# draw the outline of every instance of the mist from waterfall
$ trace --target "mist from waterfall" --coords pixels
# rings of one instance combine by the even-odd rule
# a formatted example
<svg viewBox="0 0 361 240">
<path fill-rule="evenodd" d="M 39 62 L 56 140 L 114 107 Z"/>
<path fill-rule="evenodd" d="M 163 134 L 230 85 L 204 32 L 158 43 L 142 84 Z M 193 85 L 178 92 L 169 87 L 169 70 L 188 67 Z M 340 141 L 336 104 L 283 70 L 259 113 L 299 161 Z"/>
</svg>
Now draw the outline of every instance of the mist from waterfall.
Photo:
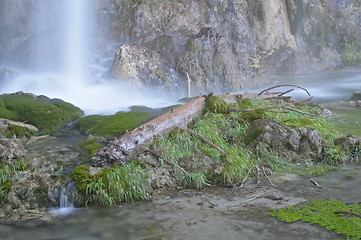
<svg viewBox="0 0 361 240">
<path fill-rule="evenodd" d="M 10 93 L 20 91 L 29 92 L 38 95 L 45 95 L 51 98 L 58 98 L 71 103 L 81 108 L 88 114 L 106 114 L 113 113 L 133 105 L 145 105 L 149 107 L 161 107 L 174 103 L 166 97 L 156 96 L 146 89 L 135 89 L 121 81 L 102 77 L 110 68 L 99 67 L 94 57 L 95 44 L 91 41 L 93 37 L 92 29 L 95 25 L 94 0 L 58 0 L 52 1 L 38 0 L 34 6 L 27 0 L 16 0 L 20 3 L 30 5 L 26 28 L 30 30 L 32 36 L 23 40 L 24 47 L 20 47 L 28 50 L 30 59 L 26 62 L 27 68 L 23 68 L 20 61 L 15 60 L 8 64 L 3 62 L 1 67 L 9 67 L 19 72 L 19 76 L 13 80 L 1 83 L 0 93 Z M 5 0 L 4 6 L 11 8 L 3 11 L 12 11 L 12 0 Z M 13 21 L 14 15 L 2 20 L 8 22 Z"/>
</svg>

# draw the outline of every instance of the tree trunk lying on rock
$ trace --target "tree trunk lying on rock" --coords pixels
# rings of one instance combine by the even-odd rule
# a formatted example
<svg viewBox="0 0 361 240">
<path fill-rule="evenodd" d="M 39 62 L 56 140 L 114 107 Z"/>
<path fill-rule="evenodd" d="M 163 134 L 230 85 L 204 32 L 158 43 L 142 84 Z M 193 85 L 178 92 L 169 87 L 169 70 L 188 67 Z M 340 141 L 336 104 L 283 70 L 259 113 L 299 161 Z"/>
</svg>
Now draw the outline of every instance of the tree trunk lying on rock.
<svg viewBox="0 0 361 240">
<path fill-rule="evenodd" d="M 177 108 L 150 121 L 128 133 L 124 134 L 119 138 L 111 142 L 105 147 L 100 150 L 92 159 L 92 165 L 96 167 L 110 166 L 116 163 L 124 166 L 128 161 L 144 152 L 154 141 L 158 136 L 166 136 L 173 130 L 177 128 L 184 128 L 201 115 L 205 106 L 205 97 L 198 97 Z M 218 96 L 229 102 L 235 101 L 236 97 L 247 98 L 274 98 L 280 95 L 278 94 L 264 94 L 259 96 L 258 94 L 244 93 L 246 94 L 227 94 Z"/>
<path fill-rule="evenodd" d="M 0 121 L 4 122 L 10 125 L 14 125 L 19 126 L 30 129 L 31 130 L 36 132 L 40 130 L 39 129 L 33 125 L 11 120 L 2 118 L 0 118 Z"/>
<path fill-rule="evenodd" d="M 123 165 L 127 163 L 131 158 L 145 151 L 145 149 L 152 144 L 156 137 L 169 134 L 174 129 L 177 127 L 185 127 L 195 119 L 201 115 L 205 104 L 205 97 L 198 97 L 183 105 L 146 123 L 130 132 L 111 142 L 104 148 L 103 148 L 92 158 L 92 166 L 100 166 L 111 165 L 115 163 Z"/>
</svg>

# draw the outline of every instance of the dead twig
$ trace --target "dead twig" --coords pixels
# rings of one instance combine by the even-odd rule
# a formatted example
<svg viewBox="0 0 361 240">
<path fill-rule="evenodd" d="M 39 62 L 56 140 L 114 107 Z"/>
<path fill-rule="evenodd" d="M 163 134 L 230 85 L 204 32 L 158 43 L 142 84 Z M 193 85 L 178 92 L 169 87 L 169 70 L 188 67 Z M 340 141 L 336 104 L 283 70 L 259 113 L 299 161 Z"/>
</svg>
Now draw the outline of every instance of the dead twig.
<svg viewBox="0 0 361 240">
<path fill-rule="evenodd" d="M 293 91 L 295 90 L 293 89 L 291 89 L 284 92 L 282 92 L 277 96 L 280 97 L 284 95 Z"/>
<path fill-rule="evenodd" d="M 242 188 L 244 184 L 244 183 L 248 177 L 251 171 L 255 166 L 255 165 L 251 167 L 248 172 L 245 178 L 243 179 L 239 188 Z"/>
<path fill-rule="evenodd" d="M 185 174 L 188 175 L 188 172 L 184 169 L 175 163 L 168 160 L 163 157 L 158 153 L 148 148 L 145 150 L 147 151 L 159 159 L 163 159 L 163 161 L 170 165 L 171 165 L 178 168 L 179 169 Z"/>
<path fill-rule="evenodd" d="M 277 105 L 265 107 L 256 108 L 246 109 L 229 109 L 228 112 L 247 112 L 254 111 L 262 109 L 265 110 L 269 109 L 280 108 L 294 104 L 295 103 L 291 102 L 289 103 L 284 104 L 280 105 Z"/>
<path fill-rule="evenodd" d="M 356 217 L 361 218 L 361 214 L 355 212 L 343 210 L 338 210 L 340 211 L 335 211 L 332 213 L 339 214 L 346 214 L 356 216 Z"/>
<path fill-rule="evenodd" d="M 286 107 L 282 107 L 285 109 L 299 113 L 306 115 L 312 116 L 316 116 L 313 114 L 309 113 L 298 110 L 292 108 Z"/>
<path fill-rule="evenodd" d="M 275 186 L 267 175 L 263 166 L 262 167 L 263 173 L 273 187 L 275 187 Z"/>
<path fill-rule="evenodd" d="M 192 130 L 188 128 L 185 128 L 183 129 L 189 132 L 193 135 L 197 137 L 212 147 L 216 149 L 220 152 L 226 156 L 230 155 L 218 146 L 211 142 L 209 140 L 202 136 L 198 134 Z"/>
<path fill-rule="evenodd" d="M 281 85 L 278 85 L 268 88 L 264 90 L 259 93 L 258 94 L 258 95 L 262 95 L 264 93 L 268 93 L 268 91 L 276 88 L 285 87 L 296 87 L 305 91 L 308 95 L 309 96 L 311 96 L 307 89 L 304 88 L 297 85 L 289 84 L 285 84 Z"/>
<path fill-rule="evenodd" d="M 254 200 L 262 196 L 262 194 L 258 195 L 245 201 L 240 203 L 241 205 L 245 205 L 245 204 Z"/>
<path fill-rule="evenodd" d="M 324 188 L 322 186 L 317 183 L 317 182 L 312 179 L 310 179 L 310 182 L 316 186 L 320 188 Z"/>
<path fill-rule="evenodd" d="M 282 108 L 286 108 L 288 106 L 294 105 L 307 101 L 311 100 L 314 97 L 312 96 L 309 97 L 298 101 L 289 102 L 284 104 L 271 106 L 257 108 L 245 109 L 229 109 L 228 112 L 247 112 L 254 111 L 262 109 L 265 110 L 269 109 Z M 290 108 L 289 110 L 291 110 Z"/>
</svg>

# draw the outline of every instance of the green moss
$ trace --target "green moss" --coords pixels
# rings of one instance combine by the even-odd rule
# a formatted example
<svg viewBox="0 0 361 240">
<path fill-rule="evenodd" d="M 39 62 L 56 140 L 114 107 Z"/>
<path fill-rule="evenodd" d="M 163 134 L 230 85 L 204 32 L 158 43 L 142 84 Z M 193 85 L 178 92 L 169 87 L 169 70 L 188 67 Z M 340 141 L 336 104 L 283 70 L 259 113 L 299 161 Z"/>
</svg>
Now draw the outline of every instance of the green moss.
<svg viewBox="0 0 361 240">
<path fill-rule="evenodd" d="M 209 96 L 206 100 L 205 109 L 206 112 L 221 113 L 227 113 L 228 109 L 230 109 L 230 105 L 223 99 L 218 97 L 213 96 Z"/>
<path fill-rule="evenodd" d="M 243 119 L 248 122 L 250 123 L 251 122 L 254 120 L 259 119 L 264 119 L 265 117 L 265 110 L 263 109 L 256 109 L 258 110 L 250 111 L 242 113 L 242 119 Z"/>
<path fill-rule="evenodd" d="M 9 125 L 8 131 L 9 131 L 6 137 L 9 138 L 15 137 L 19 138 L 20 137 L 26 137 L 28 139 L 36 133 L 28 128 L 20 126 L 14 125 Z"/>
<path fill-rule="evenodd" d="M 94 156 L 100 149 L 104 147 L 104 145 L 100 143 L 99 139 L 98 138 L 94 138 L 90 139 L 86 139 L 82 141 L 77 145 L 84 150 L 89 153 L 90 157 L 90 158 L 94 157 Z"/>
<path fill-rule="evenodd" d="M 149 120 L 152 116 L 152 114 L 147 112 L 134 111 L 132 112 L 122 112 L 107 116 L 95 115 L 87 116 L 83 118 L 78 120 L 76 125 L 77 125 L 81 132 L 88 134 L 94 134 L 99 136 L 110 137 L 110 136 L 123 134 L 127 131 L 131 131 L 142 124 Z"/>
<path fill-rule="evenodd" d="M 65 102 L 59 99 L 51 99 L 49 102 L 53 104 L 58 107 L 61 111 L 62 119 L 63 122 L 69 122 L 75 119 L 82 117 L 84 114 L 84 112 L 79 108 L 67 102 Z"/>
<path fill-rule="evenodd" d="M 85 193 L 87 188 L 87 184 L 89 184 L 90 183 L 92 178 L 91 177 L 89 171 L 89 166 L 87 165 L 80 165 L 74 169 L 72 173 L 72 177 L 74 180 L 76 184 L 77 189 L 81 192 Z"/>
<path fill-rule="evenodd" d="M 334 212 L 339 211 L 349 211 L 361 214 L 361 204 L 347 204 L 339 201 L 333 200 L 324 200 L 315 200 L 311 201 L 306 204 L 300 206 L 298 205 L 280 209 L 274 211 L 271 215 L 276 217 L 282 221 L 286 222 L 290 222 L 301 221 L 308 222 L 312 224 L 318 224 L 328 229 L 344 235 L 349 239 L 361 239 L 361 219 L 356 217 L 352 215 L 342 214 L 338 214 Z"/>
<path fill-rule="evenodd" d="M 51 100 L 44 96 L 39 98 L 29 94 L 25 94 L 19 95 L 13 94 L 11 95 L 1 95 L 0 98 L 3 104 L 0 104 L 0 117 L 18 121 L 26 122 L 34 125 L 40 129 L 40 133 L 53 133 L 59 130 L 64 123 L 78 117 L 82 116 L 83 112 L 78 108 L 68 103 L 66 103 L 60 100 Z"/>
</svg>

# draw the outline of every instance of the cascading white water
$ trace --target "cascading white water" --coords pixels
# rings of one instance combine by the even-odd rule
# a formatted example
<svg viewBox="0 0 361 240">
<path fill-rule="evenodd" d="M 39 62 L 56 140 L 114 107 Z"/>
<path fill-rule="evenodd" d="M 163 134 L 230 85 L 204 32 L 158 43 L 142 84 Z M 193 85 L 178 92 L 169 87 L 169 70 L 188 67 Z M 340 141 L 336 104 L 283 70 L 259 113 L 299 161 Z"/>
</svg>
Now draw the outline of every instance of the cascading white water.
<svg viewBox="0 0 361 240">
<path fill-rule="evenodd" d="M 92 62 L 92 52 L 93 46 L 90 40 L 93 39 L 90 27 L 94 26 L 95 16 L 93 6 L 95 1 L 89 0 L 38 0 L 33 3 L 38 5 L 32 7 L 27 17 L 31 23 L 32 37 L 24 41 L 36 53 L 29 53 L 31 67 L 25 70 L 20 67 L 10 65 L 15 69 L 20 72 L 20 76 L 13 80 L 1 84 L 0 93 L 10 93 L 20 91 L 29 92 L 39 95 L 45 95 L 51 98 L 59 98 L 69 102 L 81 108 L 88 114 L 105 114 L 117 112 L 133 105 L 145 105 L 149 107 L 161 107 L 172 104 L 174 100 L 152 94 L 152 92 L 145 89 L 137 90 L 120 81 L 116 81 L 109 79 L 97 79 L 96 76 L 101 76 L 110 69 L 98 68 L 98 72 L 94 72 L 96 63 Z M 3 0 L 7 1 L 17 1 L 23 4 L 33 4 L 26 0 Z"/>
<path fill-rule="evenodd" d="M 59 201 L 60 208 L 72 208 L 74 207 L 73 202 L 70 198 L 69 200 L 68 192 L 66 188 L 67 187 L 62 187 L 61 190 L 60 194 Z"/>
<path fill-rule="evenodd" d="M 89 49 L 88 46 L 89 46 L 91 37 L 87 27 L 87 21 L 91 21 L 92 18 L 90 13 L 91 9 L 89 5 L 89 1 L 85 0 L 68 0 L 66 5 L 68 10 L 67 16 L 68 16 L 66 23 L 65 41 L 66 45 L 65 53 L 63 56 L 63 60 L 65 63 L 65 71 L 66 75 L 77 79 L 80 81 L 85 81 L 87 69 L 86 58 L 87 57 L 86 53 Z"/>
</svg>

